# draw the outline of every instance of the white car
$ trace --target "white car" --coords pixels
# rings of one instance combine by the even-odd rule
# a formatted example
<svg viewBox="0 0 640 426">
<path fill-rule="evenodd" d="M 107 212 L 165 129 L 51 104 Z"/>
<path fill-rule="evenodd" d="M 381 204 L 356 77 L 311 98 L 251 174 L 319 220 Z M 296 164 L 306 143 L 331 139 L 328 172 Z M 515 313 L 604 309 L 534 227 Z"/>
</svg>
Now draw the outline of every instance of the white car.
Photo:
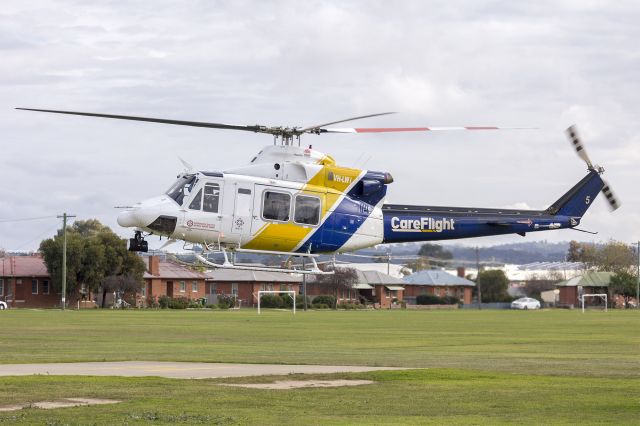
<svg viewBox="0 0 640 426">
<path fill-rule="evenodd" d="M 535 299 L 531 298 L 524 297 L 516 300 L 511 303 L 511 309 L 519 309 L 523 310 L 532 309 L 540 309 L 541 305 L 539 301 Z"/>
<path fill-rule="evenodd" d="M 0 310 L 3 310 L 8 308 L 7 303 L 3 301 L 0 301 Z"/>
</svg>

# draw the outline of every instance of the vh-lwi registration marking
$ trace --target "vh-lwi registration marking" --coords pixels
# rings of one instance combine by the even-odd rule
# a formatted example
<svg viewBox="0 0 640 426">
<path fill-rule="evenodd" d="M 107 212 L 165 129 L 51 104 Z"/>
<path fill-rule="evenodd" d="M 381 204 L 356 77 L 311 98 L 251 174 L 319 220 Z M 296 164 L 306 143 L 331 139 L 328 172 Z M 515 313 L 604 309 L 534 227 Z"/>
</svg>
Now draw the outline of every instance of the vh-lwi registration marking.
<svg viewBox="0 0 640 426">
<path fill-rule="evenodd" d="M 431 217 L 423 217 L 419 219 L 401 219 L 398 217 L 392 217 L 391 222 L 391 227 L 393 232 L 440 232 L 448 230 L 455 230 L 455 220 L 445 218 L 439 219 L 435 219 Z"/>
</svg>

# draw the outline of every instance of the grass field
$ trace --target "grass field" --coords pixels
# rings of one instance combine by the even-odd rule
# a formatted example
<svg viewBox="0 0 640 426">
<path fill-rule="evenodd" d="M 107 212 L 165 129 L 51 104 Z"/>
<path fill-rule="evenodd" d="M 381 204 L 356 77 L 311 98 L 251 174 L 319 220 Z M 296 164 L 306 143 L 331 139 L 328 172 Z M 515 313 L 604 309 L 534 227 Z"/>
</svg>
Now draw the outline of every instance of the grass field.
<svg viewBox="0 0 640 426">
<path fill-rule="evenodd" d="M 220 381 L 269 381 L 275 378 L 211 380 L 191 380 L 111 378 L 29 377 L 3 378 L 0 390 L 1 405 L 64 397 L 96 397 L 122 399 L 122 404 L 50 411 L 30 409 L 0 414 L 0 422 L 71 424 L 196 423 L 211 424 L 278 423 L 282 424 L 421 423 L 637 423 L 640 415 L 640 311 L 593 312 L 565 311 L 514 312 L 508 311 L 328 311 L 297 313 L 268 311 L 259 316 L 253 311 L 53 311 L 11 310 L 0 313 L 0 363 L 146 360 L 403 366 L 429 369 L 334 375 L 330 376 L 373 379 L 377 384 L 354 388 L 283 390 L 249 390 L 217 386 Z"/>
</svg>

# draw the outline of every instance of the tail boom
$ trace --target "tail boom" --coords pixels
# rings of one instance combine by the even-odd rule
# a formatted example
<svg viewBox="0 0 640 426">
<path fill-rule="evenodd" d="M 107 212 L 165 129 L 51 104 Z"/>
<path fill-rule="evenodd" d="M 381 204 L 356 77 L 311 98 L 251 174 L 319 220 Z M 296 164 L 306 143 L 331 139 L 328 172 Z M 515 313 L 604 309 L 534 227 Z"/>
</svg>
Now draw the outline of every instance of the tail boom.
<svg viewBox="0 0 640 426">
<path fill-rule="evenodd" d="M 384 243 L 444 240 L 507 234 L 524 234 L 532 232 L 576 227 L 584 214 L 604 185 L 597 171 L 591 170 L 589 174 L 546 210 L 523 210 L 422 206 L 386 204 L 382 207 L 384 226 Z"/>
</svg>

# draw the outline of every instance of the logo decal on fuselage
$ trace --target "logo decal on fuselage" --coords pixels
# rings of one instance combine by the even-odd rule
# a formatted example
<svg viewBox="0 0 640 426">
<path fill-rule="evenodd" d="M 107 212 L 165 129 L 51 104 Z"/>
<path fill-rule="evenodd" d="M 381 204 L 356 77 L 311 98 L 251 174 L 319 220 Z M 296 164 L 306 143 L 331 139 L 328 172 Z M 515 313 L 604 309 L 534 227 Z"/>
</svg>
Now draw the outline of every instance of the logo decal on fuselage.
<svg viewBox="0 0 640 426">
<path fill-rule="evenodd" d="M 393 232 L 440 232 L 450 230 L 455 230 L 455 220 L 446 218 L 436 219 L 429 217 L 422 217 L 419 219 L 401 219 L 395 216 L 391 218 L 391 227 Z"/>
</svg>

